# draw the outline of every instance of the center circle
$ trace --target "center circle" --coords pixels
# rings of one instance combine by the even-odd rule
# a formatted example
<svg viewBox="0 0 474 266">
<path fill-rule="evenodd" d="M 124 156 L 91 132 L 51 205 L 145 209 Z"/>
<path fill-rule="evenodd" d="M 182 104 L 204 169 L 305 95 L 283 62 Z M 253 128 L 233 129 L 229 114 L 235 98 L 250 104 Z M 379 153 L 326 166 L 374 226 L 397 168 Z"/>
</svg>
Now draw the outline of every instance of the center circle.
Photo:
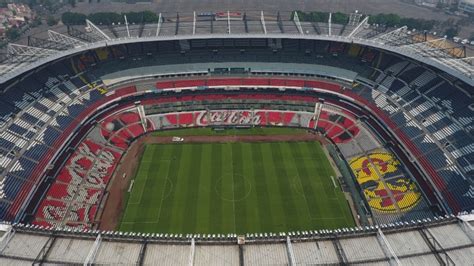
<svg viewBox="0 0 474 266">
<path fill-rule="evenodd" d="M 248 197 L 250 193 L 252 188 L 252 184 L 242 175 L 238 173 L 224 173 L 217 181 L 215 187 L 216 192 L 222 200 L 234 202 L 238 201 L 242 201 Z"/>
</svg>

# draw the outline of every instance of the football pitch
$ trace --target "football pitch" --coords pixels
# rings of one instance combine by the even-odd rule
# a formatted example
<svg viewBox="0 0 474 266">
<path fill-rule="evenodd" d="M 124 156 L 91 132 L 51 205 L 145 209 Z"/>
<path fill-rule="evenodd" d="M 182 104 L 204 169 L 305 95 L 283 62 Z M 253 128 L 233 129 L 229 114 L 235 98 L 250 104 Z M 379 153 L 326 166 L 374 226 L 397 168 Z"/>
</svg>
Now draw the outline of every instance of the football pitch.
<svg viewBox="0 0 474 266">
<path fill-rule="evenodd" d="M 207 233 L 211 234 L 230 233 L 282 232 L 346 227 L 354 225 L 350 209 L 336 180 L 336 176 L 318 142 L 284 142 L 244 143 L 150 144 L 146 145 L 131 191 L 127 196 L 126 208 L 121 221 L 119 231 L 170 233 Z"/>
</svg>

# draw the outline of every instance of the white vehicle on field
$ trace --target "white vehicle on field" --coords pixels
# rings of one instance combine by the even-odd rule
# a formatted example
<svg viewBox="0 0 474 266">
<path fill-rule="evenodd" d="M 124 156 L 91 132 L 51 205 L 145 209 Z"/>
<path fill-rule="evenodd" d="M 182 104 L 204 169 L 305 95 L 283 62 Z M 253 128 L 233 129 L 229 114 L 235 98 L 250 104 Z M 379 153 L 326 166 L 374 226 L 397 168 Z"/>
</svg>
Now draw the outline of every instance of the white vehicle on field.
<svg viewBox="0 0 474 266">
<path fill-rule="evenodd" d="M 175 142 L 183 142 L 184 140 L 184 138 L 180 137 L 176 137 L 176 136 L 172 138 L 172 141 Z"/>
</svg>

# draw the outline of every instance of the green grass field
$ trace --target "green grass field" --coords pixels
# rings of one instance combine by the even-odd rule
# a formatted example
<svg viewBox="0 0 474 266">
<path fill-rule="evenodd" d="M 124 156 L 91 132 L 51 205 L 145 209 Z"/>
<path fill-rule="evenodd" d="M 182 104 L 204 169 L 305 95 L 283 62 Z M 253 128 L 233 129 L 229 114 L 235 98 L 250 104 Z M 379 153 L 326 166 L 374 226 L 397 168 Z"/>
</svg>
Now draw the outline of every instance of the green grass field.
<svg viewBox="0 0 474 266">
<path fill-rule="evenodd" d="M 319 143 L 315 142 L 271 142 L 267 143 L 226 143 L 190 144 L 154 144 L 146 146 L 134 183 L 131 193 L 127 193 L 127 205 L 118 230 L 124 231 L 178 233 L 236 233 L 277 232 L 345 227 L 354 225 L 349 207 L 339 186 L 335 187 L 331 177 L 335 175 Z"/>
</svg>

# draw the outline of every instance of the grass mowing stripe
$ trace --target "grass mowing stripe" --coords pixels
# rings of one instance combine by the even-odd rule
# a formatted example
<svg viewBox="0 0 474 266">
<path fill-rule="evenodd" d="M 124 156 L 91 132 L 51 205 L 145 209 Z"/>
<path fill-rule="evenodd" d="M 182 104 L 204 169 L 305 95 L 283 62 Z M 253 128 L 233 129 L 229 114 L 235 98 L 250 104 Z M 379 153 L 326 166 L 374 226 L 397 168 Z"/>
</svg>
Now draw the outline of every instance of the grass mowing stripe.
<svg viewBox="0 0 474 266">
<path fill-rule="evenodd" d="M 209 221 L 211 220 L 211 206 L 210 202 L 212 198 L 215 198 L 215 184 L 212 183 L 212 175 L 211 177 L 212 169 L 215 167 L 216 163 L 212 156 L 212 145 L 202 145 L 201 156 L 202 156 L 199 177 L 200 178 L 199 185 L 196 189 L 199 189 L 198 197 L 195 201 L 193 205 L 197 210 L 197 216 L 196 221 L 195 232 L 202 233 L 206 233 L 210 232 L 210 225 Z"/>
<path fill-rule="evenodd" d="M 136 214 L 135 219 L 134 217 L 135 222 L 140 221 L 148 222 L 152 222 L 158 220 L 154 217 L 152 217 L 154 212 L 157 211 L 151 205 L 146 203 L 157 201 L 156 194 L 162 195 L 162 193 L 155 193 L 155 191 L 150 191 L 150 189 L 161 189 L 156 185 L 158 177 L 153 176 L 153 173 L 157 172 L 160 167 L 158 163 L 152 163 L 158 158 L 154 158 L 159 156 L 157 150 L 158 150 L 156 146 L 152 147 L 153 152 L 149 156 L 152 162 L 149 167 L 141 194 L 139 206 L 142 206 Z"/>
<path fill-rule="evenodd" d="M 279 178 L 273 157 L 273 149 L 271 143 L 262 143 L 262 167 L 265 168 L 267 183 L 269 186 L 269 199 L 270 205 L 272 209 L 273 219 L 272 221 L 268 221 L 268 225 L 274 225 L 275 229 L 279 231 L 284 230 L 290 226 L 286 218 L 287 214 L 285 194 L 281 192 L 285 189 L 280 186 Z"/>
<path fill-rule="evenodd" d="M 172 220 L 172 213 L 177 192 L 179 190 L 176 186 L 177 184 L 179 164 L 179 158 L 181 158 L 183 145 L 175 145 L 169 144 L 164 146 L 168 149 L 170 149 L 169 158 L 170 161 L 169 164 L 168 178 L 171 184 L 173 184 L 173 188 L 170 192 L 168 196 L 163 200 L 163 206 L 167 206 L 167 208 L 163 208 L 160 213 L 162 218 L 155 225 L 155 232 L 173 232 L 171 227 Z M 156 146 L 162 146 L 161 144 Z"/>
<path fill-rule="evenodd" d="M 271 223 L 275 220 L 272 213 L 272 207 L 269 200 L 271 200 L 269 191 L 271 187 L 267 179 L 266 167 L 264 167 L 263 162 L 262 148 L 263 144 L 259 145 L 250 145 L 251 155 L 250 157 L 252 162 L 253 168 L 252 167 L 253 172 L 252 174 L 255 186 L 252 188 L 257 200 L 254 209 L 258 211 L 259 218 L 259 222 L 258 227 L 256 225 L 254 232 L 258 232 L 257 229 L 262 231 L 262 228 L 268 228 Z"/>
<path fill-rule="evenodd" d="M 347 215 L 352 216 L 349 209 L 344 195 L 339 187 L 335 188 L 330 176 L 336 177 L 336 176 L 332 168 L 319 143 L 311 143 L 306 147 L 301 148 L 306 149 L 315 156 L 317 156 L 319 162 L 318 167 L 321 174 L 320 178 L 322 182 L 324 197 L 326 197 L 326 204 L 323 205 L 321 211 L 317 215 L 321 224 L 321 227 L 328 228 L 332 228 L 353 225 L 352 219 L 347 220 Z M 326 218 L 334 218 L 331 220 Z"/>
<path fill-rule="evenodd" d="M 298 145 L 292 145 L 284 144 L 290 150 L 292 157 L 288 159 L 292 161 L 296 169 L 297 176 L 296 177 L 298 181 L 301 185 L 302 191 L 303 196 L 309 211 L 309 215 L 311 220 L 314 214 L 319 213 L 320 209 L 318 202 L 318 195 L 314 187 L 318 185 L 311 181 L 313 181 L 321 175 L 317 172 L 308 173 L 306 165 L 313 163 L 315 163 L 309 156 L 308 150 L 303 150 L 309 143 L 298 143 Z M 305 159 L 297 159 L 295 158 L 307 158 Z"/>
<path fill-rule="evenodd" d="M 281 143 L 281 147 L 283 154 L 286 159 L 284 160 L 285 166 L 288 170 L 288 179 L 290 183 L 290 190 L 294 196 L 295 202 L 300 208 L 298 207 L 301 226 L 302 229 L 311 229 L 314 223 L 312 219 L 312 205 L 317 205 L 315 199 L 314 201 L 311 189 L 307 187 L 308 183 L 304 182 L 307 180 L 311 181 L 311 176 L 309 173 L 300 171 L 301 166 L 307 163 L 308 159 L 302 159 L 301 154 L 295 154 L 298 148 L 293 145 L 289 145 L 286 143 Z"/>
<path fill-rule="evenodd" d="M 285 161 L 289 159 L 285 157 L 283 153 L 282 146 L 283 143 L 279 142 L 275 142 L 271 143 L 273 154 L 272 152 L 273 161 L 277 171 L 277 175 L 280 188 L 280 192 L 283 196 L 284 202 L 285 214 L 286 214 L 284 218 L 287 220 L 288 228 L 290 230 L 296 230 L 304 227 L 304 222 L 301 220 L 305 218 L 301 216 L 300 217 L 301 205 L 299 197 L 295 197 L 295 194 L 288 191 L 291 187 L 291 184 L 289 180 L 291 178 L 291 174 L 289 174 L 288 170 L 285 166 Z"/>
<path fill-rule="evenodd" d="M 140 204 L 140 200 L 142 196 L 142 192 L 145 185 L 149 169 L 151 165 L 150 160 L 143 160 L 140 164 L 139 169 L 135 178 L 133 186 L 127 201 L 126 210 L 123 216 L 121 225 L 120 230 L 128 230 L 132 231 L 134 226 L 135 218 L 139 210 L 138 205 Z M 152 156 L 153 151 L 153 147 L 146 145 L 143 158 L 147 158 Z M 132 206 L 136 204 L 138 206 Z"/>
<path fill-rule="evenodd" d="M 202 156 L 201 151 L 201 145 L 195 144 L 191 146 L 191 163 L 188 167 L 188 177 L 189 175 L 187 186 L 186 199 L 184 209 L 183 207 L 184 212 L 182 221 L 183 223 L 181 231 L 192 230 L 188 232 L 190 233 L 195 232 L 197 221 L 197 211 L 196 200 L 199 196 L 199 183 L 201 179 L 200 173 Z"/>
<path fill-rule="evenodd" d="M 223 217 L 222 216 L 223 221 L 222 225 L 224 231 L 236 233 L 235 222 L 235 210 L 234 193 L 233 174 L 234 176 L 233 167 L 232 148 L 231 143 L 225 143 L 221 145 L 223 150 L 222 157 L 223 161 L 222 162 L 223 166 L 221 174 L 221 178 L 219 183 L 220 189 L 221 206 Z"/>
<path fill-rule="evenodd" d="M 289 143 L 275 142 L 273 143 L 237 143 L 189 144 L 181 143 L 148 145 L 145 150 L 136 177 L 136 184 L 129 198 L 135 199 L 138 204 L 128 204 L 120 229 L 128 231 L 175 233 L 198 233 L 209 234 L 232 233 L 275 232 L 342 227 L 353 225 L 350 210 L 340 188 L 335 189 L 330 176 L 335 174 L 319 144 L 311 142 Z M 295 187 L 291 179 L 300 179 L 299 185 Z M 296 187 L 304 193 L 305 197 L 297 193 Z M 157 222 L 147 221 L 157 217 Z M 133 222 L 126 223 L 125 217 Z M 249 183 L 251 192 L 247 195 Z"/>
<path fill-rule="evenodd" d="M 208 227 L 211 232 L 223 232 L 223 214 L 221 204 L 222 206 L 222 200 L 217 193 L 218 189 L 220 193 L 220 187 L 217 186 L 218 182 L 222 175 L 222 171 L 223 167 L 222 163 L 222 145 L 215 143 L 214 144 L 210 144 L 212 148 L 212 156 L 211 154 L 212 161 L 210 161 L 211 169 L 211 183 L 210 181 L 211 189 L 211 195 L 209 204 L 210 206 L 210 211 L 209 216 L 210 218 L 207 222 L 209 223 Z"/>
<path fill-rule="evenodd" d="M 185 223 L 192 218 L 187 216 L 184 212 L 186 205 L 187 194 L 190 187 L 189 185 L 194 176 L 192 174 L 193 168 L 193 164 L 192 145 L 175 144 L 183 147 L 181 157 L 177 158 L 179 165 L 177 172 L 178 172 L 178 177 L 176 183 L 176 187 L 181 189 L 175 189 L 175 195 L 172 207 L 171 222 L 169 226 L 172 230 L 172 232 L 180 232 L 184 222 Z"/>
<path fill-rule="evenodd" d="M 249 184 L 244 173 L 244 168 L 243 163 L 244 159 L 242 153 L 242 143 L 235 143 L 231 144 L 232 149 L 233 167 L 234 204 L 235 208 L 235 212 L 236 232 L 241 233 L 247 232 L 246 220 L 247 212 L 246 210 L 247 204 L 246 205 L 248 194 L 251 192 L 248 186 Z"/>
<path fill-rule="evenodd" d="M 159 146 L 154 146 L 154 152 L 152 156 L 153 164 L 149 170 L 148 177 L 144 191 L 142 193 L 144 194 L 141 201 L 141 205 L 147 207 L 141 209 L 140 221 L 144 222 L 146 227 L 154 228 L 156 223 L 158 223 L 160 218 L 163 205 L 164 198 L 167 192 L 167 176 L 169 169 L 169 160 L 162 160 L 163 156 L 166 159 L 169 149 L 161 151 Z"/>
</svg>

